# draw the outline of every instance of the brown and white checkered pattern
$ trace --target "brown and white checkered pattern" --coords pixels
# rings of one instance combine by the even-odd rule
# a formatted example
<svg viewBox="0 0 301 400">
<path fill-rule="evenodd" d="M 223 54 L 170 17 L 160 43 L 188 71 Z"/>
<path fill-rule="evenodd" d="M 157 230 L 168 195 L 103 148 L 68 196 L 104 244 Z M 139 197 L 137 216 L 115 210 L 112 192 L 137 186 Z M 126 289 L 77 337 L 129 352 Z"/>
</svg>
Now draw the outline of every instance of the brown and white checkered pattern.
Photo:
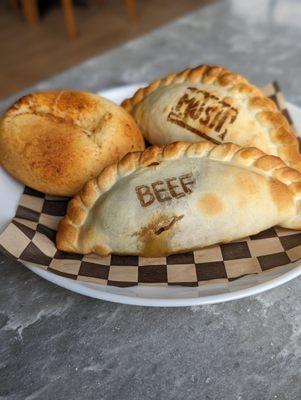
<svg viewBox="0 0 301 400">
<path fill-rule="evenodd" d="M 177 285 L 194 287 L 203 285 L 208 282 L 215 283 L 227 283 L 248 275 L 254 275 L 288 264 L 301 258 L 301 232 L 282 229 L 277 227 L 269 229 L 256 235 L 227 244 L 218 245 L 184 254 L 171 255 L 167 257 L 153 258 L 114 255 L 103 258 L 93 254 L 84 256 L 64 253 L 55 248 L 55 236 L 59 221 L 65 215 L 68 199 L 52 197 L 26 187 L 21 197 L 15 218 L 0 236 L 0 249 L 21 262 L 37 266 L 64 277 L 76 280 L 121 287 L 127 287 L 137 285 L 154 285 L 158 286 Z M 292 125 L 290 117 L 286 109 L 285 102 L 277 84 L 273 83 L 263 87 L 265 93 L 274 100 Z"/>
</svg>

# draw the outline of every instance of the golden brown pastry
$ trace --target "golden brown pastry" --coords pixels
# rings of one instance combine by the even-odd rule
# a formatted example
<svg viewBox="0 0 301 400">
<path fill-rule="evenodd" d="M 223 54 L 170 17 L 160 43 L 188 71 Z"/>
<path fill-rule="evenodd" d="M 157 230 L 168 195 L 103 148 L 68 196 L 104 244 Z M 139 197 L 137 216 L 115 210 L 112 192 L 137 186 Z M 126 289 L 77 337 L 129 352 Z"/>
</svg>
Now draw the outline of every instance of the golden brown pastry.
<svg viewBox="0 0 301 400">
<path fill-rule="evenodd" d="M 87 180 L 97 175 L 106 166 L 116 161 L 129 152 L 144 149 L 144 140 L 136 124 L 130 115 L 123 109 L 109 100 L 90 93 L 66 90 L 30 94 L 21 98 L 4 114 L 0 122 L 0 162 L 6 170 L 23 183 L 39 191 L 54 195 L 70 196 L 78 192 Z"/>
<path fill-rule="evenodd" d="M 243 77 L 218 66 L 202 65 L 193 69 L 186 69 L 179 73 L 173 73 L 162 79 L 152 82 L 149 86 L 139 89 L 132 98 L 125 100 L 122 104 L 125 109 L 131 113 L 140 127 L 145 138 L 152 144 L 161 145 L 180 140 L 195 142 L 207 139 L 215 143 L 232 142 L 245 147 L 254 146 L 268 154 L 279 156 L 289 165 L 301 171 L 301 157 L 298 150 L 298 142 L 287 120 L 277 108 L 273 101 L 264 96 L 260 90 L 251 84 Z"/>
<path fill-rule="evenodd" d="M 159 256 L 188 251 L 222 242 L 227 242 L 260 232 L 274 225 L 295 229 L 301 229 L 300 207 L 301 191 L 301 174 L 285 165 L 280 158 L 267 155 L 255 148 L 245 148 L 232 144 L 215 145 L 209 142 L 201 142 L 194 144 L 179 142 L 161 148 L 154 146 L 147 149 L 143 152 L 137 152 L 126 155 L 120 162 L 106 168 L 98 177 L 91 180 L 85 185 L 79 194 L 70 201 L 66 215 L 62 221 L 57 236 L 57 246 L 60 250 L 85 254 L 94 252 L 102 256 L 112 253 L 148 256 Z"/>
</svg>

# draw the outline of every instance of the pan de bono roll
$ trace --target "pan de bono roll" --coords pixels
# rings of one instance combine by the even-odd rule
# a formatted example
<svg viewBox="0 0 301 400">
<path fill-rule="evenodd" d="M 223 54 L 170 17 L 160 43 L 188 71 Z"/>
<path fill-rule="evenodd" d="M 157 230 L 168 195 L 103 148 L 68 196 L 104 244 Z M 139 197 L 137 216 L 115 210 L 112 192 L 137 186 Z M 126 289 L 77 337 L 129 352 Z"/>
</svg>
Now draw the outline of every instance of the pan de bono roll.
<svg viewBox="0 0 301 400">
<path fill-rule="evenodd" d="M 143 150 L 145 146 L 143 138 L 136 124 L 130 115 L 123 109 L 109 100 L 90 93 L 70 90 L 63 90 L 29 94 L 21 98 L 6 111 L 0 122 L 0 161 L 3 167 L 16 178 L 25 184 L 39 191 L 53 195 L 70 196 L 78 192 L 86 181 L 99 174 L 104 167 L 115 162 L 129 152 Z"/>
</svg>

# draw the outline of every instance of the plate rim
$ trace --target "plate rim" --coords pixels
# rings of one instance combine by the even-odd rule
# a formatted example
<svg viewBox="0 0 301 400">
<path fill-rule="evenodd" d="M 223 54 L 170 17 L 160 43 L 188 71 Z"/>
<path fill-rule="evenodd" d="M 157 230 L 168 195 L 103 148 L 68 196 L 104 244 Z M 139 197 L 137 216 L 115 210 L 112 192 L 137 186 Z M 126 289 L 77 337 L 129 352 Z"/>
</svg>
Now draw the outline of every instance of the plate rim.
<svg viewBox="0 0 301 400">
<path fill-rule="evenodd" d="M 262 283 L 257 284 L 247 288 L 226 293 L 195 297 L 179 298 L 154 298 L 138 296 L 129 296 L 107 292 L 106 290 L 99 290 L 83 286 L 80 281 L 74 280 L 60 276 L 38 267 L 29 266 L 24 263 L 26 267 L 39 276 L 59 286 L 82 295 L 101 300 L 122 304 L 140 306 L 163 307 L 182 307 L 204 305 L 215 304 L 237 300 L 262 293 L 280 286 L 296 278 L 301 275 L 301 262 L 291 263 L 296 265 L 293 269 L 279 276 Z M 156 290 L 160 289 L 164 290 L 168 289 L 168 286 L 163 288 L 156 287 Z M 122 288 L 117 288 L 121 290 Z"/>
</svg>

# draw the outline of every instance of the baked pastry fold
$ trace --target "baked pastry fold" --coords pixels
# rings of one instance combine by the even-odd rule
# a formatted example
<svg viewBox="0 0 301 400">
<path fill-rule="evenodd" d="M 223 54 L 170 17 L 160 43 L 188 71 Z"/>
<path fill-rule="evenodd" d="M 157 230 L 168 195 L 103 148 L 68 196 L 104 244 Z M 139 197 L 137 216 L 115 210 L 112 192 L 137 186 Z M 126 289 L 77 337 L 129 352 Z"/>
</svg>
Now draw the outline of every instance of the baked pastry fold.
<svg viewBox="0 0 301 400">
<path fill-rule="evenodd" d="M 277 108 L 273 101 L 269 99 L 256 87 L 250 84 L 245 78 L 222 67 L 202 65 L 192 69 L 188 68 L 179 73 L 172 73 L 162 79 L 154 81 L 148 86 L 137 91 L 132 98 L 124 100 L 122 104 L 125 109 L 130 112 L 138 124 L 144 136 L 151 144 L 162 145 L 181 140 L 191 142 L 209 140 L 215 143 L 232 142 L 245 147 L 256 147 L 268 154 L 279 156 L 290 166 L 301 171 L 301 156 L 298 149 L 298 141 L 287 120 Z"/>
<path fill-rule="evenodd" d="M 218 145 L 208 142 L 191 143 L 180 142 L 161 147 L 153 146 L 142 152 L 129 153 L 119 162 L 104 169 L 97 178 L 90 180 L 76 196 L 70 201 L 66 215 L 61 222 L 57 237 L 57 246 L 60 250 L 85 254 L 92 252 L 105 256 L 114 253 L 157 257 L 169 254 L 188 251 L 222 242 L 224 243 L 257 233 L 275 225 L 296 229 L 301 229 L 300 207 L 301 191 L 301 174 L 285 165 L 278 157 L 267 155 L 255 148 L 244 148 L 230 143 Z"/>
</svg>

